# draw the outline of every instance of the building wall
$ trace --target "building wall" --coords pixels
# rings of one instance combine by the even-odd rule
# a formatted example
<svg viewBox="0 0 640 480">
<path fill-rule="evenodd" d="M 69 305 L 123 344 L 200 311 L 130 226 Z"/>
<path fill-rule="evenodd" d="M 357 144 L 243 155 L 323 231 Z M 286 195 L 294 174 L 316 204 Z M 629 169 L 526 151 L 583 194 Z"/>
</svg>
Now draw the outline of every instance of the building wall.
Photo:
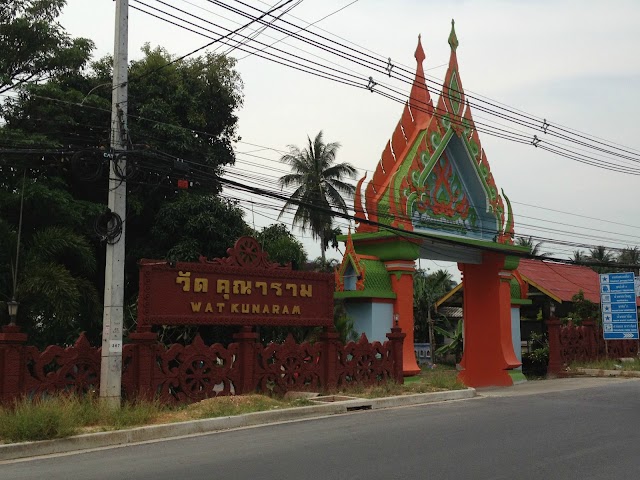
<svg viewBox="0 0 640 480">
<path fill-rule="evenodd" d="M 351 302 L 344 304 L 348 314 L 353 321 L 355 330 L 360 334 L 364 333 L 370 342 L 377 341 L 383 342 L 387 340 L 386 334 L 390 332 L 393 320 L 393 305 L 390 303 L 374 302 Z"/>
<path fill-rule="evenodd" d="M 522 362 L 521 332 L 520 331 L 520 306 L 511 306 L 511 321 L 512 337 L 513 347 L 518 361 Z M 521 366 L 516 369 L 518 370 L 522 370 Z"/>
</svg>

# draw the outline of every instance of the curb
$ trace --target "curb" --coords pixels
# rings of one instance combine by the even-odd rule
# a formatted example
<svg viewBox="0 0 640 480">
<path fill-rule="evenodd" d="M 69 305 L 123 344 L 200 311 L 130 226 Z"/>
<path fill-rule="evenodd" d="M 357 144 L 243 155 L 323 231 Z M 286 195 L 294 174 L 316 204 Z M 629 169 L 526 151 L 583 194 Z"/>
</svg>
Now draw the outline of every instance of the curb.
<svg viewBox="0 0 640 480">
<path fill-rule="evenodd" d="M 155 440 L 159 440 L 196 434 L 211 433 L 224 430 L 288 421 L 310 419 L 329 415 L 342 414 L 357 410 L 374 410 L 386 408 L 408 406 L 430 403 L 473 398 L 477 394 L 474 388 L 462 390 L 406 395 L 373 399 L 358 399 L 334 402 L 326 404 L 271 411 L 257 412 L 240 415 L 140 427 L 130 429 L 79 435 L 61 439 L 19 443 L 0 445 L 0 461 L 13 460 L 23 458 L 65 453 Z"/>
<path fill-rule="evenodd" d="M 640 371 L 609 370 L 581 368 L 577 368 L 575 373 L 587 376 L 600 377 L 615 377 L 636 378 L 640 378 Z"/>
</svg>

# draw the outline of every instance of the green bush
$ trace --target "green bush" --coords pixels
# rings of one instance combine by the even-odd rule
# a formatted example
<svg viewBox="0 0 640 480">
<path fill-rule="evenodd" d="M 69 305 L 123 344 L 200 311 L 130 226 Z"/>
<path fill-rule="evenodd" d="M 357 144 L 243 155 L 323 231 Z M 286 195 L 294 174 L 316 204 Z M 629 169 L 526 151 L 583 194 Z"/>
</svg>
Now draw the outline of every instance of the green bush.
<svg viewBox="0 0 640 480">
<path fill-rule="evenodd" d="M 522 364 L 523 362 L 523 373 L 527 375 L 540 377 L 546 375 L 549 359 L 549 346 L 548 341 L 545 335 L 532 332 L 530 338 L 531 351 L 523 355 Z"/>
</svg>

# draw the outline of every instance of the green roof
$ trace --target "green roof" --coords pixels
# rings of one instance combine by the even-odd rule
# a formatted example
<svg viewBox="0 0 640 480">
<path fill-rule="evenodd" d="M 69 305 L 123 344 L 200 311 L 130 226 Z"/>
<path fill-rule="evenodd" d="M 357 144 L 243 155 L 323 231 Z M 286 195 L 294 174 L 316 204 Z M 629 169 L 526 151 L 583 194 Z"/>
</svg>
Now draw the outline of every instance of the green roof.
<svg viewBox="0 0 640 480">
<path fill-rule="evenodd" d="M 365 267 L 365 286 L 364 290 L 357 291 L 349 290 L 350 291 L 335 292 L 334 298 L 390 298 L 395 299 L 396 295 L 393 291 L 391 284 L 390 276 L 383 262 L 379 260 L 365 259 L 360 259 L 361 264 Z"/>
</svg>

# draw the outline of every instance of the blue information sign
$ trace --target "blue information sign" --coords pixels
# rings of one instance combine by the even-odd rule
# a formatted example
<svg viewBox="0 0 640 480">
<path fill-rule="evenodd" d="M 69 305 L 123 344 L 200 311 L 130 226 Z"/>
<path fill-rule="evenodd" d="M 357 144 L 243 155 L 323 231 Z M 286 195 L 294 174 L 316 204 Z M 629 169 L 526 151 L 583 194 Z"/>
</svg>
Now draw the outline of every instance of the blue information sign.
<svg viewBox="0 0 640 480">
<path fill-rule="evenodd" d="M 638 328 L 638 319 L 634 278 L 633 271 L 623 273 L 600 274 L 601 307 L 603 322 L 603 334 L 605 340 L 628 339 L 639 339 Z"/>
</svg>

